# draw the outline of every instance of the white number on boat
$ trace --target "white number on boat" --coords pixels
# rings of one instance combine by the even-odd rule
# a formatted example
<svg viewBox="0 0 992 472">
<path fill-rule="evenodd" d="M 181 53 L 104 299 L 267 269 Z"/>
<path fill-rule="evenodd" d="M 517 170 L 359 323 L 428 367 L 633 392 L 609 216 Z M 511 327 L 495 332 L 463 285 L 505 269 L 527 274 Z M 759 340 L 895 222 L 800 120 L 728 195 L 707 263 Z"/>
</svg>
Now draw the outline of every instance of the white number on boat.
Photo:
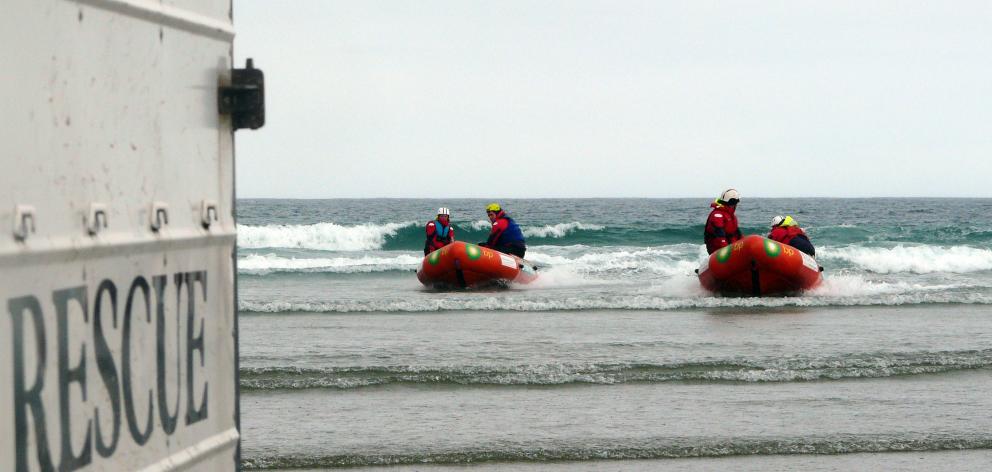
<svg viewBox="0 0 992 472">
<path fill-rule="evenodd" d="M 501 264 L 506 267 L 511 268 L 517 268 L 516 262 L 514 258 L 508 255 L 504 254 L 500 254 Z"/>
</svg>

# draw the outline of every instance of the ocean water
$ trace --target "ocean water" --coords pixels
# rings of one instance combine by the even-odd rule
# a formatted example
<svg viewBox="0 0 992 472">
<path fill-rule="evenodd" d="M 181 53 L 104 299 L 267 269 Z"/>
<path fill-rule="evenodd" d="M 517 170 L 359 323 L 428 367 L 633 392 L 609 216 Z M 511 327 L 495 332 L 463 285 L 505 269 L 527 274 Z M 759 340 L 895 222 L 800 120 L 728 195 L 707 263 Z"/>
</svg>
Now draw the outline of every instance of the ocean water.
<svg viewBox="0 0 992 472">
<path fill-rule="evenodd" d="M 450 206 L 457 240 L 483 241 L 489 229 L 481 200 L 239 200 L 238 256 L 241 347 L 242 458 L 246 469 L 408 466 L 412 467 L 619 470 L 761 468 L 848 469 L 852 462 L 908 471 L 929 463 L 956 464 L 955 469 L 985 470 L 992 462 L 992 244 L 992 199 L 745 199 L 737 212 L 745 233 L 765 234 L 774 214 L 792 214 L 808 232 L 824 270 L 824 285 L 800 296 L 760 298 L 714 296 L 701 290 L 693 272 L 706 255 L 700 240 L 709 202 L 704 199 L 578 199 L 501 201 L 529 238 L 527 258 L 541 266 L 538 283 L 501 290 L 439 292 L 423 288 L 414 275 L 423 255 L 423 226 L 439 206 Z"/>
</svg>

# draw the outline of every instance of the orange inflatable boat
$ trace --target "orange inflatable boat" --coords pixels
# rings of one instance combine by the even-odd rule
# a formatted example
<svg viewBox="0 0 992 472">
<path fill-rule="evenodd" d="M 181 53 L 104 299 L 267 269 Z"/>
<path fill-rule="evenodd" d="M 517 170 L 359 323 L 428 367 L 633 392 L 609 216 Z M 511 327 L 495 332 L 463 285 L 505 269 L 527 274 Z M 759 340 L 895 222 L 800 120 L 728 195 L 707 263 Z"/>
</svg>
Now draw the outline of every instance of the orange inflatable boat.
<svg viewBox="0 0 992 472">
<path fill-rule="evenodd" d="M 537 278 L 536 267 L 531 263 L 518 257 L 464 242 L 456 241 L 425 256 L 417 273 L 418 280 L 426 286 L 441 288 L 462 288 L 511 283 L 528 284 Z"/>
<path fill-rule="evenodd" d="M 813 288 L 822 282 L 822 269 L 812 257 L 790 246 L 756 235 L 750 235 L 711 254 L 708 259 L 696 272 L 703 287 L 716 293 L 760 296 L 765 295 L 777 295 L 793 293 Z"/>
</svg>

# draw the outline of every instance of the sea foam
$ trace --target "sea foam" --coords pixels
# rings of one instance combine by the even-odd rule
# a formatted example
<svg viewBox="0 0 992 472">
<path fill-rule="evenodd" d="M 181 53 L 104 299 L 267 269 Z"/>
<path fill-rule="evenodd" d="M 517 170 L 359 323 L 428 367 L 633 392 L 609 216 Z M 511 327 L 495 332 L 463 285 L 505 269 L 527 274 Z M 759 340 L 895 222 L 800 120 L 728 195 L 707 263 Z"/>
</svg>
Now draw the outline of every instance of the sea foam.
<svg viewBox="0 0 992 472">
<path fill-rule="evenodd" d="M 316 272 L 339 273 L 363 273 L 408 270 L 414 270 L 423 259 L 419 256 L 404 254 L 387 257 L 366 256 L 356 257 L 310 258 L 293 258 L 283 257 L 271 254 L 250 254 L 238 260 L 238 269 L 240 273 L 263 274 L 274 272 Z"/>
<path fill-rule="evenodd" d="M 239 304 L 240 311 L 262 313 L 311 312 L 315 313 L 392 312 L 477 311 L 508 311 L 529 312 L 595 310 L 665 310 L 736 308 L 826 307 L 831 306 L 890 306 L 932 304 L 992 304 L 992 296 L 979 293 L 955 293 L 944 291 L 925 290 L 871 295 L 838 296 L 830 295 L 790 297 L 672 297 L 650 294 L 564 296 L 556 298 L 524 297 L 509 300 L 502 296 L 486 296 L 479 294 L 469 297 L 423 298 L 404 299 L 386 298 L 357 300 L 351 299 L 316 301 L 269 301 L 240 299 Z"/>
</svg>

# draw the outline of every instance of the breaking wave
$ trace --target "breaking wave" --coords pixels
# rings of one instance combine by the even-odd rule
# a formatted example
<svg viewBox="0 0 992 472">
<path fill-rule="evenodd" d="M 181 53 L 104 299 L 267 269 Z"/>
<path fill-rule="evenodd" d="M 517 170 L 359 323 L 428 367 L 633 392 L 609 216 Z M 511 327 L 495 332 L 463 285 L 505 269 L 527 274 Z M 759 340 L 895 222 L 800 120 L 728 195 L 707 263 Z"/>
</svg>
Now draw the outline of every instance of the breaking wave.
<svg viewBox="0 0 992 472">
<path fill-rule="evenodd" d="M 291 248 L 336 251 L 358 251 L 380 249 L 385 245 L 387 238 L 396 235 L 399 230 L 415 225 L 414 221 L 401 223 L 389 223 L 380 225 L 369 223 L 351 226 L 346 226 L 333 223 L 319 223 L 311 225 L 284 225 L 252 226 L 238 225 L 238 247 L 243 248 Z"/>
<path fill-rule="evenodd" d="M 492 226 L 492 222 L 487 220 L 483 219 L 481 220 L 477 220 L 467 224 L 467 227 L 475 231 L 484 231 L 488 232 Z"/>
<path fill-rule="evenodd" d="M 475 385 L 542 385 L 605 384 L 679 382 L 787 382 L 871 378 L 942 373 L 992 367 L 992 350 L 939 352 L 854 354 L 844 357 L 708 361 L 665 364 L 623 363 L 589 364 L 572 364 L 566 363 L 506 366 L 452 366 L 448 367 L 382 366 L 318 368 L 268 367 L 242 367 L 240 374 L 240 386 L 248 390 L 301 389 L 325 388 L 336 389 L 350 389 L 390 384 Z"/>
<path fill-rule="evenodd" d="M 579 222 L 573 222 L 569 223 L 563 223 L 552 225 L 546 225 L 539 227 L 528 227 L 523 229 L 523 233 L 526 237 L 541 238 L 562 238 L 569 234 L 578 230 L 591 231 L 599 231 L 605 229 L 605 226 L 593 224 L 587 224 Z"/>
<path fill-rule="evenodd" d="M 843 261 L 870 272 L 879 273 L 906 273 L 925 274 L 938 272 L 961 273 L 979 272 L 992 270 L 992 250 L 963 246 L 953 246 L 949 247 L 922 245 L 909 246 L 899 245 L 891 248 L 849 246 L 836 248 L 826 248 L 818 253 L 820 261 Z"/>
<path fill-rule="evenodd" d="M 532 226 L 522 225 L 521 228 L 525 237 L 530 238 L 558 239 L 565 238 L 566 236 L 580 232 L 598 232 L 606 229 L 606 226 L 597 224 L 591 224 L 580 222 L 570 222 L 566 223 L 549 224 L 541 226 Z M 467 229 L 470 229 L 474 231 L 488 233 L 492 227 L 492 223 L 487 220 L 478 220 L 465 225 Z"/>
<path fill-rule="evenodd" d="M 346 225 L 328 222 L 305 225 L 238 225 L 238 244 L 241 249 L 284 248 L 335 251 L 390 250 L 415 250 L 423 248 L 425 235 L 422 223 L 407 221 L 395 223 Z M 542 244 L 558 244 L 565 245 L 584 244 L 595 246 L 623 245 L 645 247 L 667 244 L 692 243 L 699 244 L 701 227 L 659 228 L 632 229 L 628 228 L 613 228 L 602 225 L 575 221 L 540 225 L 520 225 L 529 245 Z M 487 219 L 468 222 L 453 222 L 457 240 L 474 242 L 485 241 L 492 225 Z"/>
</svg>

